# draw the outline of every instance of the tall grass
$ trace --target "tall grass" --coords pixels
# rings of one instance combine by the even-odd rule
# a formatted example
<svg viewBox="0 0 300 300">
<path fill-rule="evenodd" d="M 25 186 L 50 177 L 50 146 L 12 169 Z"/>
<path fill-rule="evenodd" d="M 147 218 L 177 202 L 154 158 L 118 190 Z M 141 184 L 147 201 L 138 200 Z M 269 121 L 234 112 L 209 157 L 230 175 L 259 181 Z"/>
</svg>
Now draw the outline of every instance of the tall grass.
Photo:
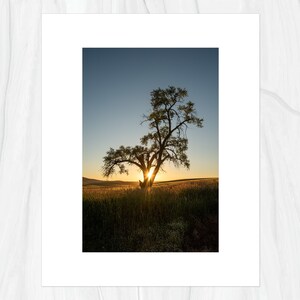
<svg viewBox="0 0 300 300">
<path fill-rule="evenodd" d="M 158 184 L 152 188 L 151 193 L 146 193 L 138 189 L 132 188 L 108 189 L 94 188 L 93 192 L 89 189 L 84 189 L 83 196 L 83 251 L 90 252 L 106 252 L 165 251 L 169 252 L 180 251 L 218 251 L 218 180 L 205 182 L 199 181 L 164 184 Z"/>
</svg>

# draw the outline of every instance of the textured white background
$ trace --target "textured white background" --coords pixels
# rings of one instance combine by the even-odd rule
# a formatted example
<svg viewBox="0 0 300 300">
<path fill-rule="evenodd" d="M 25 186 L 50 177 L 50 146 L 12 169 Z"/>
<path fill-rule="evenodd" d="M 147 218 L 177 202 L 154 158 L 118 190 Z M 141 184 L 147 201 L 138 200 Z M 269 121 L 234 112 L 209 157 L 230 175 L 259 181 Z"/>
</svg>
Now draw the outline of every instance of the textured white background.
<svg viewBox="0 0 300 300">
<path fill-rule="evenodd" d="M 0 0 L 0 299 L 69 299 L 109 299 L 174 300 L 223 299 L 228 300 L 272 299 L 300 300 L 300 189 L 298 185 L 300 181 L 300 89 L 300 0 L 126 0 L 64 0 L 49 0 L 44 2 L 33 0 Z M 41 11 L 47 13 L 261 13 L 261 19 L 261 274 L 261 286 L 256 288 L 167 288 L 145 288 L 141 287 L 123 288 L 41 288 Z"/>
</svg>

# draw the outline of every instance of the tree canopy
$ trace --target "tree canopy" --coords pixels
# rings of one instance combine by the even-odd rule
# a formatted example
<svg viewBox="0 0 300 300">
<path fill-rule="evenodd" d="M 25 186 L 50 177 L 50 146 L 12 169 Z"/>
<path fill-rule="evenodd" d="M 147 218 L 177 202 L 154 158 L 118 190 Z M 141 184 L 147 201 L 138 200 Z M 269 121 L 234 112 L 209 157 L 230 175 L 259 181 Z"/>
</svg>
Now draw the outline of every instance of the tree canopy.
<svg viewBox="0 0 300 300">
<path fill-rule="evenodd" d="M 194 125 L 200 128 L 203 128 L 203 119 L 198 117 L 193 102 L 187 101 L 188 93 L 186 89 L 177 87 L 170 86 L 165 89 L 158 88 L 152 91 L 150 95 L 151 110 L 148 114 L 144 115 L 142 123 L 148 123 L 149 132 L 140 139 L 141 145 L 130 147 L 121 146 L 117 149 L 110 148 L 107 152 L 103 159 L 104 164 L 102 169 L 104 177 L 108 177 L 117 171 L 121 174 L 128 174 L 128 170 L 127 166 L 133 165 L 139 168 L 143 173 L 143 182 L 140 181 L 141 188 L 151 187 L 157 174 L 166 162 L 171 162 L 177 167 L 182 166 L 189 169 L 190 163 L 187 155 L 188 145 L 188 141 L 186 133 L 189 125 Z"/>
</svg>

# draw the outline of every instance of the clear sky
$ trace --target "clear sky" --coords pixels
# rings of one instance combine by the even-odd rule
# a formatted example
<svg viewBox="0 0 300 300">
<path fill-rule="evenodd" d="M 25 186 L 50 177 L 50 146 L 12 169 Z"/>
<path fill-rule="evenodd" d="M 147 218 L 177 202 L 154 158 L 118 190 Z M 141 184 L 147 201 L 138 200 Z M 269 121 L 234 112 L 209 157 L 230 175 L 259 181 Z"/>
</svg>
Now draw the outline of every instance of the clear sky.
<svg viewBox="0 0 300 300">
<path fill-rule="evenodd" d="M 212 177 L 218 177 L 218 48 L 83 48 L 83 176 L 89 178 L 104 179 L 101 173 L 102 160 L 109 148 L 117 148 L 121 145 L 128 146 L 134 146 L 140 144 L 139 139 L 148 132 L 147 124 L 140 125 L 143 114 L 150 112 L 150 92 L 159 87 L 163 89 L 172 86 L 186 88 L 189 95 L 188 100 L 194 102 L 199 117 L 204 119 L 203 128 L 190 127 L 187 132 L 189 143 L 188 155 L 191 164 L 190 171 L 182 167 L 176 168 L 169 164 L 165 164 L 165 172 L 158 173 L 156 180 L 167 180 L 189 178 Z M 128 174 L 116 174 L 108 179 L 112 180 L 125 180 L 136 181 L 142 178 L 142 174 L 133 166 Z"/>
</svg>

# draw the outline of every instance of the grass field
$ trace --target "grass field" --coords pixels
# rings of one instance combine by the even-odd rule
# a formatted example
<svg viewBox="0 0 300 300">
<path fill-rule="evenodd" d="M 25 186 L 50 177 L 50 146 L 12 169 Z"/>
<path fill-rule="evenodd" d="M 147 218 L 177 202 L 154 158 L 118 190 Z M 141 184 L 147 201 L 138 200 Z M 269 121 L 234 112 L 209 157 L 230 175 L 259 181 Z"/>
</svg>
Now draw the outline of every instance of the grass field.
<svg viewBox="0 0 300 300">
<path fill-rule="evenodd" d="M 83 252 L 90 252 L 196 252 L 218 252 L 218 179 L 194 179 L 155 183 L 150 193 L 146 193 L 139 189 L 137 183 L 129 182 L 118 182 L 100 181 L 83 178 Z"/>
</svg>

